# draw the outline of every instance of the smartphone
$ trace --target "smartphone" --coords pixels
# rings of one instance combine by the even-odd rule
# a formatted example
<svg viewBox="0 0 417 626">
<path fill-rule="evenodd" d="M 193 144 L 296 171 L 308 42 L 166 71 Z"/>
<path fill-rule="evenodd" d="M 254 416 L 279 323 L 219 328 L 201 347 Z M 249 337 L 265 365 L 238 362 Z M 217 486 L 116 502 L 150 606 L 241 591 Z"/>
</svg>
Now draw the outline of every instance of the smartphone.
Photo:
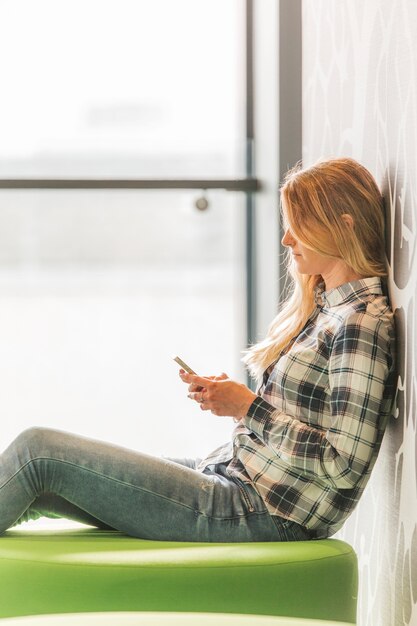
<svg viewBox="0 0 417 626">
<path fill-rule="evenodd" d="M 196 372 L 189 367 L 181 358 L 177 356 L 173 356 L 173 360 L 178 364 L 180 365 L 180 367 L 190 374 L 196 375 Z"/>
</svg>

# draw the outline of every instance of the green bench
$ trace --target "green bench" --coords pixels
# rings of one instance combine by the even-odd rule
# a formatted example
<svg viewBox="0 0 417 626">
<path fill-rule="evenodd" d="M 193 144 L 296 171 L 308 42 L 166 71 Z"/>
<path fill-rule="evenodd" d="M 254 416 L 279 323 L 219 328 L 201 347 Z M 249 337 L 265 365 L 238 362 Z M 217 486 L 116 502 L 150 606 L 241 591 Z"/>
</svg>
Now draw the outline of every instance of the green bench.
<svg viewBox="0 0 417 626">
<path fill-rule="evenodd" d="M 357 566 L 356 555 L 349 545 L 339 540 L 331 539 L 306 542 L 221 544 L 151 541 L 132 538 L 115 531 L 87 529 L 47 531 L 41 530 L 10 530 L 0 537 L 0 617 L 62 613 L 138 611 L 253 614 L 331 620 L 354 623 L 356 618 Z"/>
</svg>

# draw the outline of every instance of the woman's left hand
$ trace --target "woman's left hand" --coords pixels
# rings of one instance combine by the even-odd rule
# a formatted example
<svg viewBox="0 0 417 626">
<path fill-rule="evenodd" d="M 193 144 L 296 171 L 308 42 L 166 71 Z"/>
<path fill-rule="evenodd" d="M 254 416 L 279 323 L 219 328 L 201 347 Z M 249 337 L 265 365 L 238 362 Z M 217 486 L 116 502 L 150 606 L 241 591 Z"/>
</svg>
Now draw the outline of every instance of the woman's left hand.
<svg viewBox="0 0 417 626">
<path fill-rule="evenodd" d="M 180 370 L 180 376 L 183 381 L 189 384 L 192 389 L 201 388 L 199 391 L 190 391 L 188 397 L 193 400 L 199 403 L 201 410 L 208 410 L 217 416 L 230 416 L 238 420 L 246 415 L 250 406 L 257 395 L 243 384 L 230 380 L 225 373 L 215 379 L 203 377 L 186 373 L 184 370 Z"/>
</svg>

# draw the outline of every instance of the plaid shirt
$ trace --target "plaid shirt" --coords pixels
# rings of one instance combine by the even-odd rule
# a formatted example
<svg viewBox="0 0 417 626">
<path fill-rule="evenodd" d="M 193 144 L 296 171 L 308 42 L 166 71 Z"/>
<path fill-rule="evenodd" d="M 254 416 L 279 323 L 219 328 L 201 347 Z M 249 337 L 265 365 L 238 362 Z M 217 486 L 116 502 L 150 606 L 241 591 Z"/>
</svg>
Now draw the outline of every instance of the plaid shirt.
<svg viewBox="0 0 417 626">
<path fill-rule="evenodd" d="M 313 537 L 326 537 L 337 531 L 358 502 L 368 480 L 380 447 L 385 426 L 393 408 L 395 373 L 395 338 L 393 314 L 382 291 L 380 278 L 372 277 L 346 283 L 325 292 L 323 283 L 315 288 L 316 307 L 303 329 L 284 353 L 266 371 L 256 399 L 233 433 L 233 440 L 215 451 L 199 464 L 199 469 L 221 462 L 228 462 L 228 473 L 237 480 L 252 484 L 263 499 L 270 513 L 296 522 L 309 529 Z"/>
</svg>

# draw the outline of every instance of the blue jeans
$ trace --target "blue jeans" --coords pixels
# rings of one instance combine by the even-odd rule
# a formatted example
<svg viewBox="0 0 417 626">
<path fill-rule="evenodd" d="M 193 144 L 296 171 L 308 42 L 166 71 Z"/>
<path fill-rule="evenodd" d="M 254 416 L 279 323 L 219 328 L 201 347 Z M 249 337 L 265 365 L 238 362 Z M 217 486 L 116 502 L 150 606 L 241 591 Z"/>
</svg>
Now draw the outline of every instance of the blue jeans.
<svg viewBox="0 0 417 626">
<path fill-rule="evenodd" d="M 282 541 L 310 539 L 307 531 L 293 522 L 269 515 L 261 498 L 253 487 L 230 477 L 224 464 L 202 472 L 195 469 L 198 461 L 157 458 L 110 444 L 55 430 L 43 428 L 32 428 L 21 433 L 0 456 L 0 534 L 17 523 L 43 517 L 63 517 L 99 527 L 116 529 L 133 536 L 146 539 L 182 541 L 223 542 Z"/>
</svg>

